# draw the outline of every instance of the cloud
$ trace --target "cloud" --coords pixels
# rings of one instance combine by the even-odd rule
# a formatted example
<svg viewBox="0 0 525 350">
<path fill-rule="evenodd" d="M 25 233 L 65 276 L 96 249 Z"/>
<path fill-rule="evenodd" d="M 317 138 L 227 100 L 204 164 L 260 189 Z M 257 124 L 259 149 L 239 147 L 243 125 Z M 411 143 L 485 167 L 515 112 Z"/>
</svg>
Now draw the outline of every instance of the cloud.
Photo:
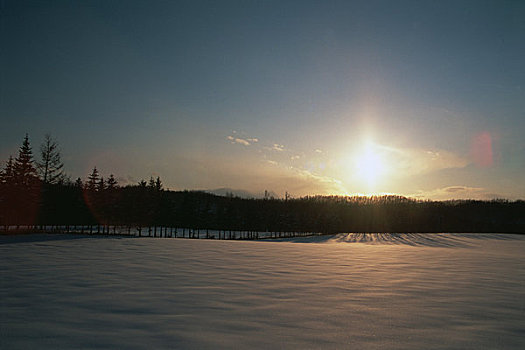
<svg viewBox="0 0 525 350">
<path fill-rule="evenodd" d="M 398 149 L 381 146 L 377 146 L 383 158 L 387 160 L 390 168 L 394 169 L 396 173 L 408 176 L 424 174 L 444 169 L 459 168 L 463 168 L 471 163 L 467 158 L 450 151 L 435 149 Z"/>
<path fill-rule="evenodd" d="M 270 146 L 267 146 L 263 147 L 265 150 L 277 152 L 281 152 L 285 151 L 285 146 L 281 144 L 275 143 Z"/>
<path fill-rule="evenodd" d="M 332 177 L 318 174 L 308 170 L 290 166 L 270 160 L 266 160 L 266 163 L 271 164 L 273 167 L 267 167 L 263 172 L 269 182 L 268 188 L 270 188 L 278 193 L 283 194 L 287 192 L 295 196 L 300 196 L 316 194 L 342 194 L 348 192 L 342 182 Z"/>
<path fill-rule="evenodd" d="M 235 157 L 222 159 L 192 159 L 187 161 L 193 163 L 191 173 L 184 172 L 170 181 L 178 183 L 184 183 L 184 188 L 200 188 L 205 189 L 226 187 L 246 190 L 255 193 L 264 193 L 264 190 L 273 191 L 281 198 L 287 192 L 296 197 L 307 195 L 324 194 L 341 194 L 347 192 L 341 182 L 334 178 L 317 174 L 311 171 L 289 166 L 287 162 L 280 162 L 270 159 L 265 159 L 250 157 L 243 158 L 241 162 Z"/>
<path fill-rule="evenodd" d="M 462 168 L 467 166 L 471 162 L 466 158 L 451 152 L 440 150 L 435 151 L 429 150 L 426 153 L 426 157 L 422 157 L 423 160 L 426 161 L 426 167 L 423 167 L 423 169 L 429 171 L 450 168 Z"/>
<path fill-rule="evenodd" d="M 234 130 L 232 130 L 232 135 L 227 136 L 227 138 L 230 142 L 232 144 L 240 144 L 246 146 L 250 146 L 251 144 L 259 142 L 259 139 L 254 137 L 244 137 L 239 136 L 238 132 Z"/>
<path fill-rule="evenodd" d="M 235 141 L 236 143 L 241 144 L 247 146 L 251 145 L 250 144 L 250 142 L 244 139 L 238 138 L 236 138 Z"/>
<path fill-rule="evenodd" d="M 271 189 L 282 195 L 286 192 L 298 197 L 300 196 L 318 194 L 341 194 L 346 193 L 346 189 L 340 181 L 328 176 L 324 176 L 312 173 L 306 170 L 293 167 L 282 167 L 276 164 L 276 169 L 269 175 L 269 179 L 273 179 L 269 185 Z"/>
<path fill-rule="evenodd" d="M 228 136 L 227 139 L 230 140 L 232 144 L 236 144 L 234 143 L 240 144 L 245 146 L 249 146 L 251 144 L 250 141 L 255 142 L 259 141 L 256 139 L 247 139 L 237 138 L 232 136 Z"/>
<path fill-rule="evenodd" d="M 303 195 L 308 194 L 341 194 L 347 192 L 341 181 L 331 177 L 315 174 L 307 170 L 291 167 L 290 171 L 292 175 L 293 183 L 290 183 L 290 188 L 289 192 L 293 194 Z"/>
<path fill-rule="evenodd" d="M 500 194 L 490 192 L 484 188 L 480 187 L 473 187 L 461 185 L 455 185 L 426 191 L 422 190 L 408 196 L 421 199 L 443 200 L 458 199 L 466 199 L 487 200 L 507 197 Z"/>
<path fill-rule="evenodd" d="M 315 151 L 316 161 L 316 166 L 306 167 L 308 156 L 287 148 L 282 143 L 260 144 L 260 139 L 253 137 L 247 137 L 237 132 L 226 137 L 230 143 L 253 147 L 254 151 L 259 151 L 260 157 L 243 158 L 242 162 L 235 161 L 235 165 L 226 166 L 224 162 L 219 166 L 222 170 L 214 172 L 214 187 L 230 187 L 234 184 L 238 188 L 243 188 L 255 192 L 270 190 L 282 195 L 287 192 L 295 196 L 318 194 L 336 194 L 347 193 L 341 181 L 324 173 L 325 164 L 317 158 L 324 157 L 322 150 Z"/>
<path fill-rule="evenodd" d="M 284 149 L 284 145 L 278 144 L 276 143 L 270 148 L 275 151 L 282 152 Z"/>
<path fill-rule="evenodd" d="M 445 192 L 450 193 L 470 191 L 479 191 L 484 189 L 482 188 L 471 188 L 464 186 L 451 186 L 443 189 Z"/>
</svg>

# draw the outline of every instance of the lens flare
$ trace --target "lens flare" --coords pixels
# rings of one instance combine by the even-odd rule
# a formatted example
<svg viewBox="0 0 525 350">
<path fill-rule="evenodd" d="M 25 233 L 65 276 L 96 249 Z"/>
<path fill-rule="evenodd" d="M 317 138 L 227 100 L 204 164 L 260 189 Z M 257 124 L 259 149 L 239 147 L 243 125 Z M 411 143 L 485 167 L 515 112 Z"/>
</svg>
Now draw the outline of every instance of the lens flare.
<svg viewBox="0 0 525 350">
<path fill-rule="evenodd" d="M 475 136 L 472 142 L 471 153 L 475 163 L 477 165 L 484 168 L 489 167 L 493 165 L 493 144 L 491 134 L 488 132 L 484 132 Z"/>
</svg>

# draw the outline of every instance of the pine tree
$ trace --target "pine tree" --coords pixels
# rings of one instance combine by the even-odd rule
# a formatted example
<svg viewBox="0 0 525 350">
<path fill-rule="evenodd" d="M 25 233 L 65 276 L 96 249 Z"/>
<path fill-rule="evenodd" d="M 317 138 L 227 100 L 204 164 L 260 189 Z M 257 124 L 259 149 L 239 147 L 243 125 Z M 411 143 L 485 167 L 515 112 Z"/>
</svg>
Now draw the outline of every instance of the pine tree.
<svg viewBox="0 0 525 350">
<path fill-rule="evenodd" d="M 114 189 L 118 187 L 118 183 L 114 177 L 114 175 L 112 174 L 110 174 L 108 180 L 106 182 L 107 188 L 110 189 Z"/>
<path fill-rule="evenodd" d="M 16 197 L 16 190 L 14 186 L 14 161 L 11 155 L 6 163 L 5 168 L 0 171 L 0 223 L 5 225 L 11 221 L 14 216 L 14 214 L 18 208 L 13 203 Z"/>
<path fill-rule="evenodd" d="M 6 164 L 4 169 L 0 172 L 0 184 L 7 185 L 9 185 L 13 183 L 14 173 L 14 161 L 12 156 L 10 156 Z"/>
<path fill-rule="evenodd" d="M 5 220 L 18 224 L 35 224 L 37 216 L 40 198 L 40 192 L 39 181 L 35 167 L 31 148 L 28 135 L 26 134 L 18 155 L 14 160 L 10 159 L 2 175 L 3 181 L 7 181 L 1 195 L 0 201 L 4 204 L 1 209 L 5 214 Z"/>
<path fill-rule="evenodd" d="M 88 190 L 95 191 L 98 183 L 99 181 L 99 174 L 97 169 L 96 166 L 93 169 L 92 173 L 89 175 L 86 187 Z"/>
<path fill-rule="evenodd" d="M 104 178 L 102 177 L 100 177 L 100 179 L 97 184 L 97 191 L 102 192 L 106 188 Z"/>
<path fill-rule="evenodd" d="M 61 161 L 61 157 L 57 142 L 51 138 L 50 134 L 46 134 L 44 141 L 40 147 L 41 161 L 37 163 L 37 168 L 41 179 L 44 183 L 49 184 L 54 184 L 63 182 L 65 178 L 63 171 L 63 164 Z"/>
<path fill-rule="evenodd" d="M 149 182 L 148 181 L 148 186 L 150 189 L 154 189 L 155 187 L 155 181 L 151 175 Z"/>
<path fill-rule="evenodd" d="M 155 190 L 160 191 L 161 191 L 163 186 L 161 181 L 160 178 L 161 177 L 157 177 L 155 181 Z"/>
<path fill-rule="evenodd" d="M 78 177 L 75 182 L 74 185 L 76 187 L 81 188 L 83 187 L 83 183 L 80 177 Z"/>
<path fill-rule="evenodd" d="M 28 134 L 26 134 L 22 145 L 19 150 L 19 154 L 15 161 L 13 169 L 15 184 L 23 188 L 30 189 L 36 184 L 38 178 L 36 170 L 33 163 L 34 163 L 32 151 L 29 141 Z"/>
</svg>

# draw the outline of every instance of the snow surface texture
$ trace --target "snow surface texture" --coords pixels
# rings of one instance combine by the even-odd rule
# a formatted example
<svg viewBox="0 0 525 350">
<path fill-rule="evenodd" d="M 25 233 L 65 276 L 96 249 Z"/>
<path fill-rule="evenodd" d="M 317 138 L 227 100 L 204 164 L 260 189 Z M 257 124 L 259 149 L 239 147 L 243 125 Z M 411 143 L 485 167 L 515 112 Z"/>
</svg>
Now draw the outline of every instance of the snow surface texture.
<svg viewBox="0 0 525 350">
<path fill-rule="evenodd" d="M 0 349 L 70 349 L 74 348 L 139 349 L 163 348 L 192 349 L 239 348 L 294 349 L 525 349 L 525 237 L 517 235 L 471 235 L 422 234 L 418 235 L 344 234 L 335 236 L 291 239 L 287 242 L 194 240 L 180 239 L 97 237 L 42 234 L 38 235 L 0 236 Z"/>
</svg>

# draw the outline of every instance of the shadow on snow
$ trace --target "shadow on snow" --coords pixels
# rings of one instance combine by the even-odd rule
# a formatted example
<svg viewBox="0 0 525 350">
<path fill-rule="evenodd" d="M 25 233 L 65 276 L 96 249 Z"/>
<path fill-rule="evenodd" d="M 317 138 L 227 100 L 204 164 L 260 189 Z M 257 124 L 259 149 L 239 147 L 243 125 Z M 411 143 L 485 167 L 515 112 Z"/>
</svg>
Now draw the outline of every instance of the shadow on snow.
<svg viewBox="0 0 525 350">
<path fill-rule="evenodd" d="M 419 246 L 436 247 L 463 247 L 473 243 L 473 239 L 481 239 L 510 240 L 523 239 L 523 237 L 512 234 L 480 234 L 440 233 L 342 233 L 334 235 L 329 235 L 305 237 L 278 239 L 270 240 L 277 242 L 310 243 L 355 243 L 378 244 Z"/>
</svg>

